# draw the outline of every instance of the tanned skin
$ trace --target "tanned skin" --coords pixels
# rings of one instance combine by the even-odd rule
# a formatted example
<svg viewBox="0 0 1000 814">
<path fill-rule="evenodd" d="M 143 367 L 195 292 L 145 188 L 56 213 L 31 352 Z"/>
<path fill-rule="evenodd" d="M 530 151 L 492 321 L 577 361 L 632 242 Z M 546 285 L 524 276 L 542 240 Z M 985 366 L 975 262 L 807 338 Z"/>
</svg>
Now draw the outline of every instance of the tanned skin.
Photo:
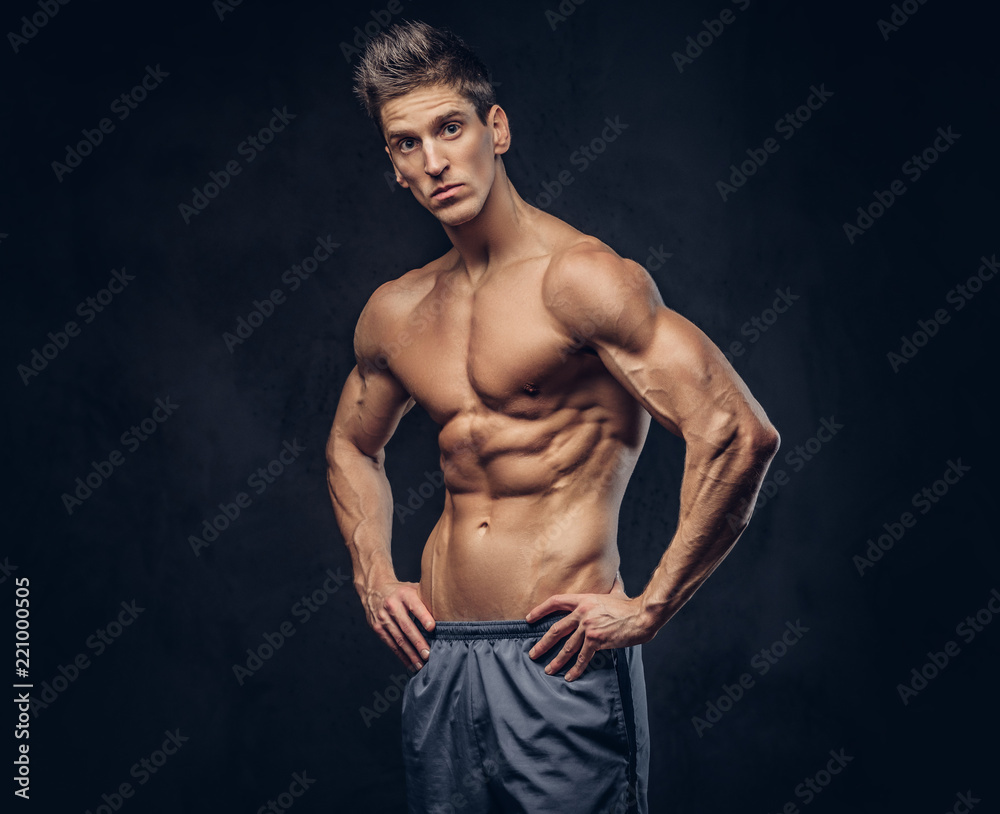
<svg viewBox="0 0 1000 814">
<path fill-rule="evenodd" d="M 502 158 L 512 141 L 506 113 L 495 104 L 483 124 L 470 101 L 448 85 L 430 85 L 389 101 L 381 108 L 381 125 L 397 181 L 440 221 L 454 246 L 445 255 L 376 289 L 359 318 L 355 334 L 356 365 L 345 384 L 327 446 L 328 479 L 335 515 L 353 560 L 354 580 L 371 627 L 408 667 L 420 670 L 430 651 L 411 614 L 430 632 L 438 620 L 538 619 L 555 611 L 569 612 L 530 651 L 534 659 L 570 635 L 546 671 L 555 672 L 575 658 L 566 680 L 580 676 L 596 651 L 648 642 L 685 603 L 736 544 L 780 439 L 761 407 L 715 345 L 691 322 L 665 306 L 652 279 L 640 265 L 521 199 L 506 175 Z M 677 530 L 642 594 L 629 598 L 620 579 L 617 528 L 620 502 L 649 427 L 650 417 L 684 440 L 686 448 Z M 439 426 L 440 463 L 445 484 L 444 509 L 423 550 L 420 583 L 399 582 L 391 561 L 392 495 L 384 469 L 385 449 L 403 415 L 418 403 Z M 436 189 L 455 184 L 451 192 L 435 196 Z"/>
</svg>

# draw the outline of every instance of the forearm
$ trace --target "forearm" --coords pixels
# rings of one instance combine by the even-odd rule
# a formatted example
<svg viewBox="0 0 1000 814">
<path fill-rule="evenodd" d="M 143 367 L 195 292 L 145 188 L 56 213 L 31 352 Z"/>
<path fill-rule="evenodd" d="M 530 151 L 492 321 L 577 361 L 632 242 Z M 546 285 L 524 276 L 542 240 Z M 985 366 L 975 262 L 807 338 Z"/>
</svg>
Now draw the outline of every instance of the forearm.
<svg viewBox="0 0 1000 814">
<path fill-rule="evenodd" d="M 349 441 L 332 436 L 328 448 L 328 485 L 337 522 L 352 559 L 355 586 L 362 598 L 370 587 L 380 582 L 396 581 L 391 555 L 392 499 L 390 486 L 383 467 L 382 455 L 374 458 L 363 453 Z"/>
<path fill-rule="evenodd" d="M 769 425 L 752 424 L 717 442 L 699 440 L 688 442 L 681 491 L 678 526 L 673 538 L 641 596 L 642 601 L 657 629 L 667 622 L 691 597 L 722 561 L 736 543 L 749 521 L 757 495 L 770 462 L 776 453 L 779 441 L 776 431 Z"/>
</svg>

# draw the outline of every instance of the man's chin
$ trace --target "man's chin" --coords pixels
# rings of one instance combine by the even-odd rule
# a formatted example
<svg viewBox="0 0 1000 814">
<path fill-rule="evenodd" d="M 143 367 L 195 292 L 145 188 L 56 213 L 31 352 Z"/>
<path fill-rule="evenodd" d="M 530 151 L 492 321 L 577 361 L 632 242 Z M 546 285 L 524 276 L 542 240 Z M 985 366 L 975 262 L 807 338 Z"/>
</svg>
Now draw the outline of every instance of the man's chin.
<svg viewBox="0 0 1000 814">
<path fill-rule="evenodd" d="M 472 202 L 466 201 L 448 206 L 431 207 L 429 210 L 443 225 L 452 226 L 459 226 L 475 218 L 479 211 Z"/>
</svg>

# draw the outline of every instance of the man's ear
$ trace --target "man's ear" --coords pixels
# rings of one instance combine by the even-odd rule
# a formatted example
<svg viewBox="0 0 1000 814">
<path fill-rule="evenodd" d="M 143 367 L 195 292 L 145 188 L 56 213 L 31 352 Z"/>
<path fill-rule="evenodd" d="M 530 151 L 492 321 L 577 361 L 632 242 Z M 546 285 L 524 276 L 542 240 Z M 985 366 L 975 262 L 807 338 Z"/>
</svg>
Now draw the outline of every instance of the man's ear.
<svg viewBox="0 0 1000 814">
<path fill-rule="evenodd" d="M 494 154 L 499 155 L 506 153 L 510 146 L 511 138 L 509 124 L 505 111 L 498 105 L 494 105 L 491 109 L 488 118 L 488 126 L 492 129 L 494 146 Z"/>
<path fill-rule="evenodd" d="M 398 184 L 404 188 L 408 189 L 409 187 L 408 183 L 403 179 L 395 165 L 392 160 L 392 156 L 388 146 L 386 145 L 384 148 L 392 163 L 395 174 L 395 178 Z"/>
</svg>

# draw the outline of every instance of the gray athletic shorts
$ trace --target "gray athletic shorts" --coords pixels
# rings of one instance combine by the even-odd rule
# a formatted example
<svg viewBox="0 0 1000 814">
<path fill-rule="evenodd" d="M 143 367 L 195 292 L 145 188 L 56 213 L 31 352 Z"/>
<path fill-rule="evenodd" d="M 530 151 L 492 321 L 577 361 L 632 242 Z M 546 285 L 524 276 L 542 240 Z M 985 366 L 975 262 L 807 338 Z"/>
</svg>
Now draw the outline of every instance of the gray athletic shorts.
<svg viewBox="0 0 1000 814">
<path fill-rule="evenodd" d="M 641 645 L 597 652 L 583 675 L 568 683 L 564 675 L 576 658 L 556 674 L 546 675 L 543 668 L 556 656 L 566 640 L 557 643 L 537 661 L 527 654 L 547 629 L 567 614 L 558 612 L 531 624 L 524 621 L 437 622 L 433 633 L 424 633 L 431 652 L 426 664 L 406 684 L 402 705 L 403 752 L 410 814 L 647 814 L 649 740 Z"/>
</svg>

